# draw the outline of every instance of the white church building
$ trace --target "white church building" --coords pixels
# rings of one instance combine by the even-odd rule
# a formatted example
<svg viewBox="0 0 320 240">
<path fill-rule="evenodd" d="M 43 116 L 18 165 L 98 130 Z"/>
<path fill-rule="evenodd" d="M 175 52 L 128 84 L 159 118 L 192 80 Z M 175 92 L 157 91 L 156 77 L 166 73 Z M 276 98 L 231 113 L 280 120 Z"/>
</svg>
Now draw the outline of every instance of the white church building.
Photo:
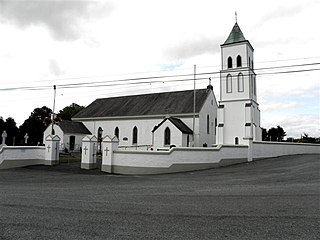
<svg viewBox="0 0 320 240">
<path fill-rule="evenodd" d="M 204 89 L 170 92 L 126 96 L 100 99 L 96 100 L 80 112 L 73 117 L 73 121 L 81 121 L 87 128 L 91 132 L 100 139 L 106 135 L 114 135 L 118 137 L 120 146 L 133 147 L 137 146 L 144 147 L 157 148 L 174 146 L 178 147 L 199 146 L 209 146 L 215 143 L 216 139 L 217 103 L 211 85 Z M 194 112 L 194 93 L 196 99 Z"/>
<path fill-rule="evenodd" d="M 253 66 L 254 58 L 253 54 L 254 50 L 249 41 L 245 39 L 237 23 L 236 22 L 228 38 L 221 46 L 222 67 L 220 73 L 220 100 L 218 105 L 211 84 L 205 89 L 135 95 L 97 99 L 73 117 L 73 121 L 82 122 L 89 131 L 100 139 L 107 135 L 111 136 L 116 135 L 119 140 L 119 146 L 128 147 L 145 147 L 154 149 L 173 146 L 180 147 L 197 146 L 195 147 L 210 146 L 217 144 L 238 144 L 247 145 L 249 139 L 261 140 L 260 113 L 259 106 L 257 102 L 256 79 Z M 194 95 L 195 97 L 195 110 L 194 107 Z"/>
</svg>

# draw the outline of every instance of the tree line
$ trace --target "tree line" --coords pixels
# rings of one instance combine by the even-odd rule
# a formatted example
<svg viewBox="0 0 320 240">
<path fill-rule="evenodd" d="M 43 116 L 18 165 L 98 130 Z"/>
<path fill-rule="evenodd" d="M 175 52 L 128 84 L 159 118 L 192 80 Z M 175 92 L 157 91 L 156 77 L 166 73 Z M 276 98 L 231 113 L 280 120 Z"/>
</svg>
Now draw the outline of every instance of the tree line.
<svg viewBox="0 0 320 240">
<path fill-rule="evenodd" d="M 4 130 L 7 134 L 6 144 L 10 146 L 15 145 L 25 145 L 25 141 L 24 136 L 28 133 L 28 145 L 39 145 L 43 143 L 43 133 L 47 127 L 51 124 L 51 118 L 52 110 L 45 106 L 34 109 L 31 113 L 29 117 L 25 120 L 21 126 L 17 127 L 16 123 L 14 119 L 10 117 L 5 120 L 0 116 L 0 137 Z M 72 104 L 60 110 L 54 120 L 57 122 L 63 120 L 71 120 L 72 116 L 73 116 L 85 107 L 74 103 Z"/>
<path fill-rule="evenodd" d="M 262 141 L 266 141 L 281 142 L 285 141 L 285 142 L 307 143 L 315 143 L 320 144 L 320 137 L 316 138 L 315 137 L 311 137 L 307 134 L 305 133 L 298 138 L 288 137 L 284 140 L 285 135 L 286 137 L 286 133 L 282 127 L 278 125 L 277 127 L 273 127 L 269 129 L 262 128 Z"/>
</svg>

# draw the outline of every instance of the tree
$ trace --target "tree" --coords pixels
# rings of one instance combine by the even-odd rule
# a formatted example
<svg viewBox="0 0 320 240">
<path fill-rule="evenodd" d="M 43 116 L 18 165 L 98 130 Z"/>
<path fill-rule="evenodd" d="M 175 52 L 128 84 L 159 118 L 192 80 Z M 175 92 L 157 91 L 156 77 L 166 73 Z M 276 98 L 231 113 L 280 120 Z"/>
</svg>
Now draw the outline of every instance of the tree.
<svg viewBox="0 0 320 240">
<path fill-rule="evenodd" d="M 29 137 L 28 141 L 30 145 L 36 145 L 43 142 L 43 133 L 46 128 L 46 124 L 45 126 L 44 121 L 46 118 L 50 118 L 52 111 L 51 109 L 45 106 L 44 106 L 40 108 L 35 108 L 31 114 L 28 119 L 26 119 L 22 125 L 20 127 L 20 138 L 24 138 L 23 137 L 27 132 Z"/>
<path fill-rule="evenodd" d="M 317 141 L 317 139 L 313 137 L 308 137 L 310 136 L 306 133 L 303 133 L 305 134 L 301 137 L 300 142 L 305 143 L 319 143 L 319 141 Z"/>
<path fill-rule="evenodd" d="M 267 133 L 269 139 L 267 140 L 272 141 L 283 141 L 284 136 L 286 136 L 286 132 L 284 130 L 281 126 L 277 126 L 276 128 L 274 127 L 269 129 Z"/>
<path fill-rule="evenodd" d="M 264 128 L 262 128 L 262 141 L 269 141 L 268 136 L 267 130 Z"/>
<path fill-rule="evenodd" d="M 6 144 L 10 146 L 15 145 L 15 144 L 18 139 L 18 134 L 19 130 L 14 119 L 10 117 L 8 118 L 7 118 L 4 124 L 5 129 L 7 133 L 7 135 Z"/>
<path fill-rule="evenodd" d="M 1 136 L 1 135 L 5 129 L 5 123 L 2 117 L 0 117 L 0 138 Z M 1 145 L 1 141 L 0 143 Z"/>
<path fill-rule="evenodd" d="M 71 120 L 72 117 L 86 107 L 82 106 L 81 106 L 75 103 L 72 103 L 72 104 L 66 107 L 59 111 L 58 116 L 59 117 L 64 120 Z"/>
</svg>

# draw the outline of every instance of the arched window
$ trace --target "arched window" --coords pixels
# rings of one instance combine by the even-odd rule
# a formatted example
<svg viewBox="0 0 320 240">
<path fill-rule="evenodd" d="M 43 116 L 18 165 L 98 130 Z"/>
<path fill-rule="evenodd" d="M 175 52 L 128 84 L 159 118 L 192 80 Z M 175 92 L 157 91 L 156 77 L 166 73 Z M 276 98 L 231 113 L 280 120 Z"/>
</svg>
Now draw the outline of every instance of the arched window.
<svg viewBox="0 0 320 240">
<path fill-rule="evenodd" d="M 171 143 L 170 144 L 171 140 L 171 132 L 168 126 L 167 129 L 166 127 L 164 134 L 165 132 L 164 137 L 164 145 L 170 145 Z"/>
<path fill-rule="evenodd" d="M 242 60 L 240 55 L 238 55 L 236 60 L 237 62 L 237 67 L 242 67 Z"/>
<path fill-rule="evenodd" d="M 249 56 L 248 67 L 251 68 L 251 58 Z"/>
<path fill-rule="evenodd" d="M 238 92 L 243 92 L 244 90 L 244 77 L 242 73 L 239 73 L 238 76 Z"/>
<path fill-rule="evenodd" d="M 235 139 L 235 144 L 238 145 L 239 143 L 239 138 L 237 136 Z"/>
<path fill-rule="evenodd" d="M 255 96 L 256 94 L 256 78 L 257 77 L 253 76 L 253 92 Z"/>
<path fill-rule="evenodd" d="M 207 134 L 211 133 L 210 132 L 210 118 L 208 114 L 207 116 Z"/>
<path fill-rule="evenodd" d="M 114 135 L 119 139 L 119 129 L 117 126 L 114 131 Z"/>
<path fill-rule="evenodd" d="M 216 132 L 217 122 L 217 118 L 215 118 L 215 122 L 214 133 L 216 136 Z"/>
<path fill-rule="evenodd" d="M 252 97 L 252 94 L 254 94 L 254 80 L 253 75 L 250 75 L 250 93 Z"/>
<path fill-rule="evenodd" d="M 231 74 L 228 74 L 226 80 L 226 91 L 227 93 L 231 93 L 232 91 L 232 78 Z"/>
<path fill-rule="evenodd" d="M 230 57 L 228 57 L 227 63 L 227 67 L 230 68 L 232 68 L 233 63 L 232 62 L 232 58 Z"/>
<path fill-rule="evenodd" d="M 138 130 L 136 126 L 133 128 L 133 133 L 132 144 L 137 144 L 138 140 Z"/>
</svg>

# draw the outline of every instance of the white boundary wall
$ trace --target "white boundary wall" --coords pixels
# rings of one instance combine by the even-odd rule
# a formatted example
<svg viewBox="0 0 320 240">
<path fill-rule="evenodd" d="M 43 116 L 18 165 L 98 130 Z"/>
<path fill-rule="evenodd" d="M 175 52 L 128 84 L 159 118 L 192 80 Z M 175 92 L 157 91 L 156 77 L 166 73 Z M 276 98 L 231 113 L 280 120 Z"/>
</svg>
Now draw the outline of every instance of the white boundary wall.
<svg viewBox="0 0 320 240">
<path fill-rule="evenodd" d="M 42 164 L 45 165 L 55 165 L 59 163 L 59 145 L 60 137 L 50 135 L 46 137 L 45 146 L 12 146 L 0 145 L 0 169 L 5 169 L 19 167 Z"/>
<path fill-rule="evenodd" d="M 107 172 L 123 174 L 153 174 L 160 173 L 179 172 L 206 169 L 219 166 L 223 166 L 235 164 L 247 161 L 248 153 L 248 146 L 240 145 L 220 145 L 216 147 L 204 148 L 196 147 L 198 148 L 173 148 L 168 151 L 133 151 L 117 150 L 113 151 L 112 167 L 103 164 L 102 170 L 106 169 Z"/>
<path fill-rule="evenodd" d="M 45 153 L 46 148 L 43 146 L 18 146 L 20 147 L 14 146 L 3 146 L 0 150 L 0 169 L 2 169 L 14 167 L 19 167 L 44 163 L 44 159 Z"/>
<path fill-rule="evenodd" d="M 287 155 L 306 154 L 320 154 L 320 144 L 311 144 L 289 143 L 250 141 L 250 146 L 242 145 L 218 145 L 217 147 L 203 148 L 199 147 L 193 148 L 173 148 L 167 151 L 133 151 L 119 150 L 116 143 L 113 147 L 111 139 L 109 145 L 104 146 L 108 149 L 113 152 L 111 159 L 107 161 L 103 161 L 102 167 L 102 171 L 121 174 L 154 174 L 161 173 L 180 172 L 205 169 L 235 164 L 263 158 L 269 158 Z M 106 153 L 106 158 L 109 156 Z"/>
<path fill-rule="evenodd" d="M 320 144 L 311 144 L 299 143 L 277 142 L 276 142 L 254 141 L 253 142 L 252 151 L 253 159 L 266 158 L 276 157 L 281 156 L 287 155 L 306 154 L 320 154 Z"/>
</svg>

